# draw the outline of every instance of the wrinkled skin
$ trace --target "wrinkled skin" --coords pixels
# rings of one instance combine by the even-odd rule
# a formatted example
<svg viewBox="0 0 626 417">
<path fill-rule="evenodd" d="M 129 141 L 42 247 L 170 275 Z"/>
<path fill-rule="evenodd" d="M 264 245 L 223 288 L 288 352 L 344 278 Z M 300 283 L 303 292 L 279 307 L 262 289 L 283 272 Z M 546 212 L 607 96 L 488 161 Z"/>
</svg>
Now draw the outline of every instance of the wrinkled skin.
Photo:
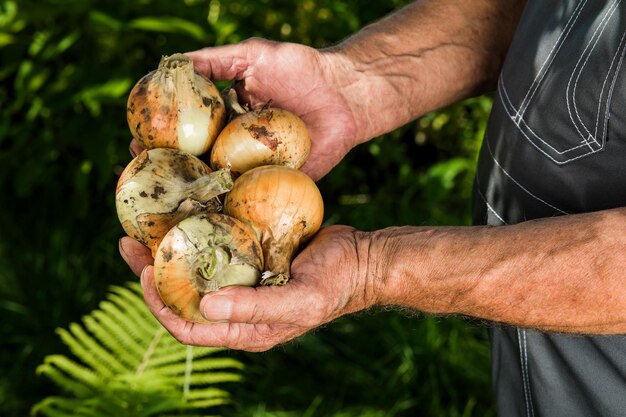
<svg viewBox="0 0 626 417">
<path fill-rule="evenodd" d="M 229 287 L 205 296 L 201 303 L 201 310 L 205 318 L 216 323 L 198 324 L 189 322 L 177 316 L 164 305 L 155 288 L 152 266 L 146 266 L 140 271 L 143 262 L 152 262 L 149 253 L 140 251 L 135 241 L 127 237 L 122 243 L 121 252 L 133 270 L 140 274 L 146 301 L 153 314 L 181 343 L 206 346 L 221 346 L 249 351 L 263 351 L 299 336 L 316 327 L 343 315 L 369 307 L 376 302 L 376 290 L 358 273 L 357 236 L 361 233 L 347 226 L 332 226 L 322 230 L 292 264 L 292 279 L 288 285 L 277 287 Z"/>
<path fill-rule="evenodd" d="M 247 103 L 253 108 L 263 107 L 270 99 L 273 106 L 286 109 L 298 115 L 305 123 L 311 137 L 312 147 L 310 155 L 302 170 L 316 181 L 329 172 L 354 146 L 366 140 L 365 133 L 357 132 L 357 124 L 341 87 L 351 81 L 341 79 L 343 61 L 334 53 L 324 53 L 303 45 L 288 43 L 280 43 L 253 38 L 234 45 L 208 48 L 188 53 L 194 61 L 195 70 L 214 80 L 233 80 L 240 101 Z M 142 148 L 134 139 L 131 143 L 131 154 L 138 154 Z"/>
<path fill-rule="evenodd" d="M 312 145 L 310 157 L 302 170 L 317 180 L 323 176 L 342 159 L 349 150 L 357 144 L 358 134 L 352 112 L 340 88 L 342 81 L 336 78 L 342 73 L 340 63 L 333 54 L 322 54 L 317 50 L 301 45 L 289 43 L 277 43 L 259 39 L 250 39 L 239 44 L 205 49 L 189 53 L 194 61 L 196 70 L 215 80 L 236 80 L 234 85 L 240 99 L 255 108 L 262 106 L 271 100 L 273 106 L 287 109 L 301 117 L 309 129 Z M 330 88 L 331 84 L 338 88 Z"/>
</svg>

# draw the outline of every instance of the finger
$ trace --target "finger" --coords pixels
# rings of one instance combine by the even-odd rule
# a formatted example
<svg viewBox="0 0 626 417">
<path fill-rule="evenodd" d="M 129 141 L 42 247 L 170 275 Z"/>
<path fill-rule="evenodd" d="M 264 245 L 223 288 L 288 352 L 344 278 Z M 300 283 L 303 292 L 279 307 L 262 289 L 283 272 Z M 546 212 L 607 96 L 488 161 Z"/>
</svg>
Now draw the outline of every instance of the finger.
<svg viewBox="0 0 626 417">
<path fill-rule="evenodd" d="M 208 294 L 201 300 L 200 311 L 207 320 L 217 322 L 244 323 L 257 324 L 261 323 L 270 324 L 287 324 L 310 328 L 323 324 L 324 300 L 313 289 L 309 290 L 298 281 L 292 281 L 285 286 L 245 287 L 226 287 L 217 292 Z"/>
<path fill-rule="evenodd" d="M 299 169 L 303 172 L 316 182 L 325 176 L 330 170 L 327 166 L 329 164 L 320 164 L 318 159 L 311 158 L 305 162 L 305 164 Z"/>
<path fill-rule="evenodd" d="M 347 144 L 342 144 L 342 139 L 337 139 L 331 144 L 320 142 L 312 130 L 311 141 L 311 149 L 310 156 L 305 163 L 300 169 L 308 175 L 316 182 L 327 174 L 340 162 L 350 149 Z M 330 131 L 328 134 L 332 136 L 334 132 Z M 315 126 L 314 121 L 308 124 Z"/>
<path fill-rule="evenodd" d="M 186 55 L 190 56 L 194 62 L 194 66 L 195 70 L 213 80 L 223 81 L 243 79 L 245 73 L 249 67 L 249 63 L 247 59 L 248 48 L 243 43 L 207 48 L 191 52 L 187 52 Z"/>
<path fill-rule="evenodd" d="M 133 158 L 140 154 L 145 148 L 135 139 L 132 139 L 129 146 L 129 151 Z"/>
<path fill-rule="evenodd" d="M 139 276 L 146 265 L 151 265 L 153 261 L 150 250 L 145 246 L 139 242 L 127 236 L 119 239 L 118 248 L 121 256 L 128 265 L 135 275 Z"/>
</svg>

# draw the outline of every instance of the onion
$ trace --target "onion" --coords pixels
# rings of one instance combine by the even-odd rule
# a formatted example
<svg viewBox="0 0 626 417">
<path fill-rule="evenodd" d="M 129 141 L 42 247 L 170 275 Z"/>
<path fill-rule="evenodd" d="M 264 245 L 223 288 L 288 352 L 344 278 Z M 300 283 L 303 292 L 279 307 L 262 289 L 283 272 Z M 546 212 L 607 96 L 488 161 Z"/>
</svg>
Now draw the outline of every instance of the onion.
<svg viewBox="0 0 626 417">
<path fill-rule="evenodd" d="M 255 167 L 263 165 L 283 165 L 294 168 L 300 168 L 306 161 L 309 155 L 311 145 L 308 131 L 304 122 L 296 115 L 286 110 L 272 107 L 268 104 L 262 108 L 245 112 L 236 116 L 226 125 L 217 138 L 211 151 L 210 164 L 215 169 L 229 168 L 235 177 Z M 241 107 L 236 102 L 231 104 L 227 101 L 233 97 L 225 95 L 227 107 L 241 113 Z"/>
<path fill-rule="evenodd" d="M 251 169 L 236 179 L 232 189 L 226 196 L 223 209 L 224 213 L 234 217 L 251 226 L 257 234 L 263 250 L 265 265 L 261 285 L 278 285 L 286 283 L 290 276 L 290 264 L 300 245 L 312 237 L 320 228 L 323 217 L 323 202 L 320 192 L 312 179 L 297 169 L 284 166 L 268 165 Z"/>
<path fill-rule="evenodd" d="M 183 219 L 197 213 L 220 211 L 221 205 L 218 196 L 230 190 L 233 184 L 230 173 L 226 170 L 212 172 L 210 168 L 195 156 L 179 150 L 163 148 L 142 151 L 125 169 L 118 181 L 116 192 L 116 206 L 118 217 L 126 233 L 130 236 L 146 245 L 152 251 L 153 257 L 160 241 L 170 228 Z"/>
<path fill-rule="evenodd" d="M 127 121 L 133 137 L 148 149 L 164 147 L 180 149 L 195 155 L 200 155 L 208 151 L 225 123 L 226 114 L 225 105 L 215 85 L 203 76 L 194 71 L 192 59 L 182 54 L 175 54 L 171 56 L 164 56 L 159 63 L 158 69 L 149 73 L 139 80 L 130 93 L 127 106 Z"/>
<path fill-rule="evenodd" d="M 263 266 L 261 247 L 253 231 L 243 223 L 231 217 L 221 214 L 201 214 L 184 219 L 170 230 L 164 237 L 156 253 L 154 264 L 154 276 L 160 296 L 166 305 L 177 314 L 187 320 L 195 322 L 206 322 L 199 310 L 200 299 L 206 294 L 226 286 L 237 285 L 253 286 L 259 283 Z"/>
</svg>

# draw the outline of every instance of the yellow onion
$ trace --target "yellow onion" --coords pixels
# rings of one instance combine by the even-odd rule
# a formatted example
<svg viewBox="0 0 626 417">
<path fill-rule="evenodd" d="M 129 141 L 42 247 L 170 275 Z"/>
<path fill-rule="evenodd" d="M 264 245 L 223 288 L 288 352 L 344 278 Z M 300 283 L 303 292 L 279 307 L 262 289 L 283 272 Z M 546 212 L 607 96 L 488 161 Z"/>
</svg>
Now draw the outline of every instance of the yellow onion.
<svg viewBox="0 0 626 417">
<path fill-rule="evenodd" d="M 226 113 L 225 106 L 218 90 L 211 81 L 194 71 L 192 59 L 183 54 L 176 54 L 169 56 L 164 56 L 159 63 L 158 69 L 149 73 L 139 80 L 130 93 L 127 105 L 127 121 L 133 137 L 148 149 L 164 147 L 180 149 L 195 155 L 200 155 L 208 151 L 225 123 Z"/>
<path fill-rule="evenodd" d="M 300 246 L 314 235 L 320 228 L 323 217 L 323 199 L 314 181 L 301 171 L 285 166 L 269 165 L 255 168 L 246 172 L 236 179 L 232 189 L 226 196 L 223 212 L 250 225 L 256 232 L 263 250 L 264 270 L 261 285 L 275 285 L 284 284 L 289 279 L 291 262 Z"/>
<path fill-rule="evenodd" d="M 164 237 L 155 255 L 154 268 L 154 276 L 160 296 L 166 305 L 177 314 L 187 320 L 195 322 L 206 322 L 199 310 L 199 305 L 203 296 L 209 292 L 216 291 L 226 286 L 238 285 L 253 286 L 259 283 L 263 266 L 261 247 L 253 231 L 245 224 L 229 216 L 215 213 L 195 215 L 183 220 L 171 229 Z"/>
<path fill-rule="evenodd" d="M 231 189 L 233 183 L 229 172 L 225 170 L 213 171 L 203 162 L 195 156 L 176 149 L 159 148 L 143 151 L 126 167 L 119 178 L 116 190 L 116 206 L 118 217 L 126 233 L 130 236 L 146 245 L 152 252 L 153 256 L 160 241 L 170 228 L 186 217 L 198 213 L 220 211 L 221 204 L 217 197 Z"/>
<path fill-rule="evenodd" d="M 309 155 L 311 145 L 308 131 L 304 122 L 296 115 L 286 110 L 269 106 L 269 104 L 260 109 L 247 111 L 242 114 L 237 115 L 226 125 L 217 138 L 211 151 L 210 162 L 212 168 L 217 169 L 229 168 L 235 177 L 255 167 L 263 165 L 283 165 L 294 168 L 300 168 L 306 161 Z M 228 103 L 228 96 L 225 96 L 227 107 L 236 109 L 233 111 L 241 113 L 241 107 L 234 103 Z"/>
</svg>

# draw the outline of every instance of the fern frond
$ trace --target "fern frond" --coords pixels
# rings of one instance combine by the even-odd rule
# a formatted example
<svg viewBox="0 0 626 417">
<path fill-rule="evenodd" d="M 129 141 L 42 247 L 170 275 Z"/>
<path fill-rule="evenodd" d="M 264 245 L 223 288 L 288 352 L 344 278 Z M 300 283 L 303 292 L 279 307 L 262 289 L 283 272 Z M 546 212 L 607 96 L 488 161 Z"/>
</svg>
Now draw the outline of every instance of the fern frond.
<svg viewBox="0 0 626 417">
<path fill-rule="evenodd" d="M 72 323 L 69 327 L 71 334 L 74 339 L 76 348 L 85 353 L 83 356 L 77 355 L 82 360 L 100 372 L 106 375 L 111 375 L 117 372 L 122 372 L 126 369 L 119 359 L 106 350 L 100 343 L 86 332 L 83 327 L 76 323 Z"/>
<path fill-rule="evenodd" d="M 159 350 L 160 353 L 158 357 L 153 358 L 151 365 L 156 366 L 164 365 L 170 362 L 176 362 L 186 357 L 185 351 L 180 349 L 181 343 L 172 337 L 163 340 Z M 223 348 L 211 348 L 195 346 L 193 348 L 193 353 L 195 358 L 200 358 L 208 356 L 213 356 L 217 353 L 227 350 Z"/>
<path fill-rule="evenodd" d="M 229 393 L 213 385 L 242 380 L 239 371 L 243 364 L 233 359 L 216 356 L 222 349 L 184 346 L 171 336 L 150 313 L 143 300 L 140 287 L 136 282 L 124 287 L 113 287 L 106 300 L 100 303 L 99 308 L 83 318 L 82 324 L 73 323 L 67 329 L 57 329 L 58 334 L 76 358 L 71 359 L 61 355 L 49 355 L 38 369 L 38 373 L 45 376 L 70 393 L 71 397 L 47 397 L 32 408 L 32 414 L 50 417 L 65 416 L 80 417 L 142 417 L 161 416 L 165 414 L 190 416 L 190 412 L 203 411 L 207 408 L 229 403 Z"/>
<path fill-rule="evenodd" d="M 129 389 L 128 381 L 124 377 L 114 381 L 108 386 L 106 391 L 102 392 L 101 397 L 93 400 L 103 415 L 112 416 L 127 416 L 137 417 L 158 415 L 164 412 L 172 412 L 185 409 L 189 405 L 176 390 L 175 386 L 165 384 L 161 381 L 144 381 L 140 379 L 136 379 L 137 385 L 134 385 L 134 389 Z M 133 387 L 132 383 L 129 387 Z"/>
<path fill-rule="evenodd" d="M 209 355 L 212 355 L 216 353 L 226 351 L 226 348 L 220 347 L 206 347 L 198 346 L 193 348 L 195 353 L 194 353 L 197 357 Z"/>
<path fill-rule="evenodd" d="M 192 367 L 193 371 L 203 371 L 228 368 L 242 369 L 241 363 L 233 359 L 227 358 L 203 358 L 201 359 L 194 359 Z M 180 375 L 184 373 L 186 367 L 185 363 L 175 363 L 150 369 L 156 369 L 161 373 L 171 375 Z"/>
<path fill-rule="evenodd" d="M 210 373 L 196 373 L 192 374 L 190 383 L 192 386 L 207 385 L 226 382 L 236 382 L 242 379 L 240 374 L 225 372 L 212 372 Z"/>
<path fill-rule="evenodd" d="M 151 334 L 154 332 L 153 323 L 148 322 L 147 324 L 143 321 L 136 325 L 136 320 L 131 320 L 126 310 L 121 310 L 118 305 L 110 301 L 106 300 L 101 302 L 99 306 L 100 310 L 97 310 L 110 317 L 110 319 L 116 321 L 127 333 L 130 336 L 136 340 L 145 340 L 146 336 Z"/>
<path fill-rule="evenodd" d="M 229 397 L 229 392 L 216 388 L 207 388 L 202 390 L 192 391 L 186 396 L 186 399 L 190 401 L 196 401 L 214 399 L 220 398 L 223 399 Z"/>
<path fill-rule="evenodd" d="M 168 348 L 164 342 L 159 354 L 159 356 L 152 359 L 148 367 L 146 368 L 151 369 L 158 368 L 170 364 L 175 363 L 179 363 L 186 360 L 186 352 L 180 349 L 180 346 L 172 345 L 172 349 Z"/>
<path fill-rule="evenodd" d="M 62 355 L 49 355 L 44 360 L 44 366 L 54 367 L 55 368 L 67 375 L 71 375 L 73 379 L 74 379 L 83 386 L 92 390 L 97 388 L 101 381 L 96 373 L 72 360 Z M 46 370 L 42 369 L 42 373 Z"/>
<path fill-rule="evenodd" d="M 50 417 L 66 417 L 70 416 L 75 417 L 93 417 L 88 414 L 85 414 L 79 411 L 82 407 L 81 404 L 81 400 L 75 399 L 70 399 L 61 397 L 51 396 L 36 404 L 31 410 L 31 415 L 33 416 L 44 415 Z"/>
<path fill-rule="evenodd" d="M 93 358 L 88 350 L 75 338 L 73 334 L 66 330 L 60 328 L 55 330 L 65 345 L 69 347 L 70 351 L 79 358 L 83 358 L 86 364 L 94 369 L 99 374 L 111 375 L 112 373 L 109 368 Z"/>
<path fill-rule="evenodd" d="M 102 341 L 104 347 L 114 354 L 123 364 L 125 368 L 129 368 L 136 367 L 138 362 L 141 358 L 143 351 L 142 346 L 135 341 L 132 337 L 124 336 L 123 329 L 115 322 L 105 317 L 95 318 L 103 315 L 96 315 L 95 313 L 91 316 L 87 316 L 82 320 L 85 326 L 98 340 Z"/>
<path fill-rule="evenodd" d="M 110 346 L 106 345 L 108 349 L 116 353 L 125 350 L 130 354 L 137 359 L 142 357 L 145 347 L 140 343 L 141 338 L 136 335 L 129 332 L 124 322 L 119 321 L 101 311 L 97 310 L 84 318 L 85 327 L 99 339 L 103 341 L 108 341 Z"/>
<path fill-rule="evenodd" d="M 236 382 L 241 381 L 242 378 L 240 374 L 227 372 L 213 372 L 203 373 L 193 372 L 190 377 L 186 378 L 185 375 L 177 374 L 178 375 L 163 376 L 165 382 L 179 387 L 183 387 L 187 386 L 196 388 L 205 387 L 210 385 L 219 384 L 227 382 Z M 160 373 L 155 374 L 151 372 L 147 372 L 143 375 L 149 377 L 154 377 L 154 375 L 163 375 Z"/>
<path fill-rule="evenodd" d="M 140 376 L 149 365 L 154 356 L 158 346 L 160 345 L 166 332 L 164 328 L 159 327 L 155 333 L 142 358 L 141 362 L 137 368 L 137 374 Z"/>
<path fill-rule="evenodd" d="M 189 403 L 195 408 L 206 408 L 224 405 L 231 403 L 231 401 L 227 398 L 215 398 L 217 399 L 204 400 L 194 401 Z"/>
<path fill-rule="evenodd" d="M 121 302 L 122 306 L 132 312 L 137 321 L 132 324 L 139 325 L 142 323 L 148 323 L 153 325 L 158 323 L 150 311 L 146 307 L 143 297 L 143 292 L 139 283 L 134 282 L 126 287 L 118 286 L 112 286 L 110 299 L 114 302 Z"/>
<path fill-rule="evenodd" d="M 91 395 L 95 392 L 88 386 L 76 381 L 74 378 L 68 376 L 57 368 L 47 363 L 43 364 L 38 366 L 35 372 L 39 375 L 44 375 L 53 381 L 56 385 L 60 386 L 78 396 L 86 396 Z"/>
<path fill-rule="evenodd" d="M 203 358 L 194 360 L 193 365 L 194 371 L 205 371 L 210 370 L 230 368 L 239 370 L 243 369 L 243 364 L 235 359 L 229 358 Z"/>
<path fill-rule="evenodd" d="M 138 331 L 145 333 L 151 332 L 156 324 L 158 324 L 152 315 L 148 316 L 144 312 L 140 310 L 140 307 L 129 302 L 123 297 L 122 297 L 117 294 L 111 294 L 109 300 L 112 304 L 123 312 L 128 325 L 136 327 Z"/>
</svg>

